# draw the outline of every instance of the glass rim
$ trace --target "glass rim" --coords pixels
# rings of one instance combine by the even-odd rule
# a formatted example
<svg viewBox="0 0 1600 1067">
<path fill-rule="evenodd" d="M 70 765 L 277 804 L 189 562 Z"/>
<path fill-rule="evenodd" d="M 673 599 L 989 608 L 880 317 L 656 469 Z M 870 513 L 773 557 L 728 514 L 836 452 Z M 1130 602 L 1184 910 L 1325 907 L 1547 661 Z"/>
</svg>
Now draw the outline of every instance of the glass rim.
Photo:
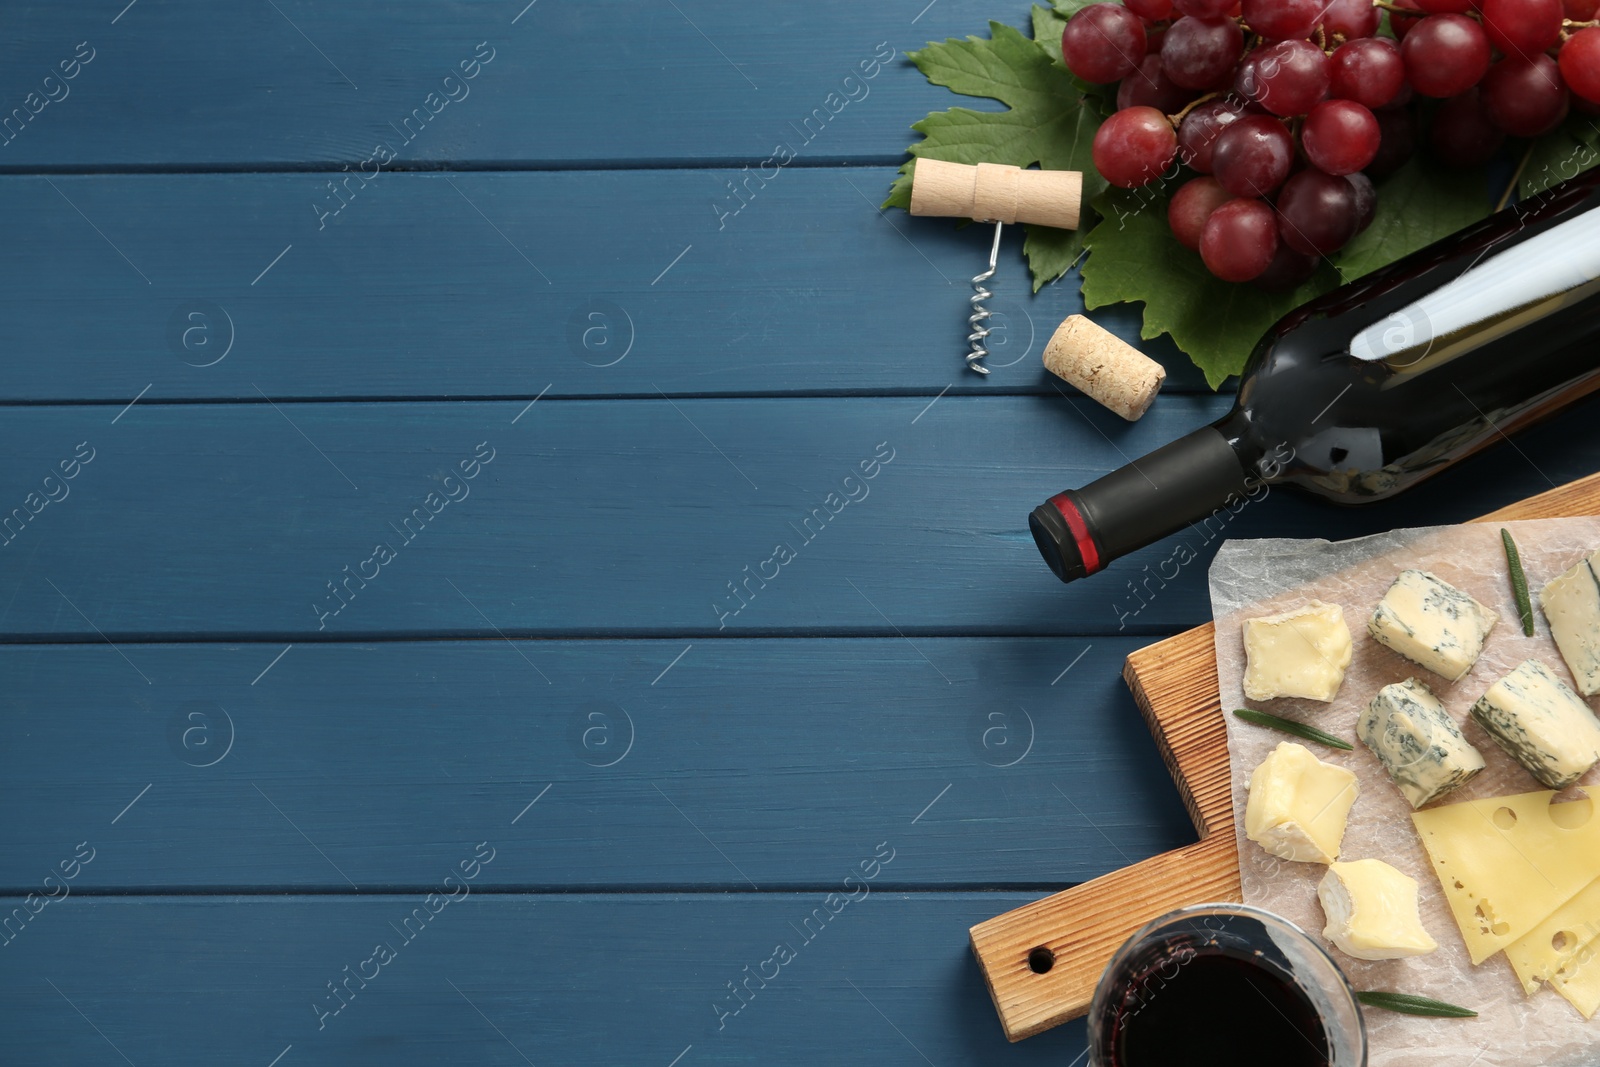
<svg viewBox="0 0 1600 1067">
<path fill-rule="evenodd" d="M 1316 955 L 1326 962 L 1338 981 L 1334 996 L 1348 1001 L 1358 1026 L 1360 1063 L 1366 1064 L 1369 1051 L 1364 1012 L 1355 991 L 1343 969 L 1320 942 L 1297 924 L 1282 916 L 1259 906 L 1238 902 L 1216 901 L 1188 905 L 1165 913 L 1147 922 L 1127 938 L 1111 957 L 1097 982 L 1090 1004 L 1087 1022 L 1088 1052 L 1094 1057 L 1109 996 L 1109 977 L 1131 956 L 1135 949 L 1157 931 L 1187 917 L 1218 913 L 1244 916 L 1281 931 L 1313 949 Z"/>
</svg>

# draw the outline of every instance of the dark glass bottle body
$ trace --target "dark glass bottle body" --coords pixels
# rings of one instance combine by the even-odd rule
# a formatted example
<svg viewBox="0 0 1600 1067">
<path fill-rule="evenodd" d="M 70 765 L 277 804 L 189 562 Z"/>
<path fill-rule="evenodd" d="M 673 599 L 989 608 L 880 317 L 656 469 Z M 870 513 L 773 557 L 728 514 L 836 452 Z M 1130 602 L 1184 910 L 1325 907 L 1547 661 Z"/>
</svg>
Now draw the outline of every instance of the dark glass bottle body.
<svg viewBox="0 0 1600 1067">
<path fill-rule="evenodd" d="M 1346 505 L 1383 500 L 1600 388 L 1600 170 L 1596 168 L 1305 305 L 1285 317 L 1261 340 L 1243 370 L 1235 406 L 1226 416 L 1083 488 L 1060 493 L 1034 511 L 1029 525 L 1042 554 L 1063 582 L 1082 577 L 1266 485 L 1281 482 Z"/>
</svg>

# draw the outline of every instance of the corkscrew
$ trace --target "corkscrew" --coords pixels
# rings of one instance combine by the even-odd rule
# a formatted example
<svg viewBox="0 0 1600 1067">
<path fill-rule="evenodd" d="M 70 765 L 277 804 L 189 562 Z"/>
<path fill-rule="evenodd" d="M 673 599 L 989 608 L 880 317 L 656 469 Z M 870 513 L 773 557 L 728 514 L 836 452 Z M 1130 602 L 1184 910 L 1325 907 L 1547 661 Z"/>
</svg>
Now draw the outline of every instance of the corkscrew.
<svg viewBox="0 0 1600 1067">
<path fill-rule="evenodd" d="M 918 216 L 966 217 L 996 224 L 987 270 L 973 276 L 966 365 L 970 370 L 986 376 L 990 371 L 982 362 L 989 354 L 986 343 L 991 330 L 987 323 L 994 313 L 984 305 L 994 294 L 985 285 L 997 272 L 998 254 L 1005 223 L 1023 222 L 1074 230 L 1079 222 L 1083 178 L 1080 172 L 1028 170 L 1013 166 L 983 163 L 972 166 L 929 158 L 918 158 L 914 170 L 910 213 Z"/>
<path fill-rule="evenodd" d="M 972 310 L 968 320 L 971 331 L 968 336 L 970 350 L 965 358 L 968 369 L 986 375 L 991 372 L 981 361 L 989 355 L 985 341 L 991 331 L 985 322 L 994 314 L 983 304 L 994 295 L 984 284 L 996 273 L 998 254 L 1004 223 L 996 221 L 994 229 L 994 236 L 987 270 L 976 275 L 971 280 L 975 293 L 970 299 Z"/>
</svg>

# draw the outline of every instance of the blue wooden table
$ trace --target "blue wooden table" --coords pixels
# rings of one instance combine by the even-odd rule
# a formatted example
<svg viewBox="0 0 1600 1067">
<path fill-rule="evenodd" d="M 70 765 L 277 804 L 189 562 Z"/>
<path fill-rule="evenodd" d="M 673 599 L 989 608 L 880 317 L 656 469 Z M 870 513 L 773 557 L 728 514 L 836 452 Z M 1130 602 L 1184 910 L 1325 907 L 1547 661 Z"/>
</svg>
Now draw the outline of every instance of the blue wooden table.
<svg viewBox="0 0 1600 1067">
<path fill-rule="evenodd" d="M 957 102 L 905 62 L 904 51 L 1028 12 L 992 3 L 497 0 L 342 6 L 314 0 L 100 0 L 11 6 L 0 26 L 0 197 L 5 219 L 0 496 L 0 805 L 0 1061 L 9 1064 L 806 1064 L 1068 1063 L 1084 1049 L 1081 1023 L 1007 1047 L 965 941 L 969 924 L 1192 839 L 1194 832 L 1116 673 L 1129 650 L 1207 618 L 1203 567 L 1192 566 L 1135 612 L 1124 584 L 1169 543 L 1072 587 L 1052 579 L 1025 533 L 1029 508 L 1217 416 L 1227 407 L 1169 346 L 1167 395 L 1135 426 L 1055 387 L 1038 362 L 1048 332 L 1082 305 L 1073 276 L 1030 297 L 1017 233 L 1002 246 L 990 378 L 961 369 L 968 277 L 982 267 L 987 234 L 877 210 L 917 117 Z M 1458 520 L 1600 467 L 1600 430 L 1582 413 L 1536 431 L 1388 507 L 1345 513 L 1281 495 L 1237 518 L 1237 535 L 1351 535 L 1405 523 Z M 1135 318 L 1099 316 L 1129 338 Z"/>
</svg>

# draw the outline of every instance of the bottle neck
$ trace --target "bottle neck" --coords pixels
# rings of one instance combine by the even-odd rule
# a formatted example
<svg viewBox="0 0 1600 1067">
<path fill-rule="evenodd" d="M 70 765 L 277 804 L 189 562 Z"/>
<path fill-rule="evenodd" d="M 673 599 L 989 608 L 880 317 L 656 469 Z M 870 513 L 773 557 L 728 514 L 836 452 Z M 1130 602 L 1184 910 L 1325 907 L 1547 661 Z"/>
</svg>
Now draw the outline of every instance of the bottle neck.
<svg viewBox="0 0 1600 1067">
<path fill-rule="evenodd" d="M 1045 561 L 1062 581 L 1071 581 L 1102 570 L 1109 562 L 1155 542 L 1208 515 L 1246 493 L 1250 487 L 1244 463 L 1217 426 L 1205 426 L 1080 489 L 1061 492 L 1036 509 L 1030 517 L 1030 529 Z"/>
</svg>

